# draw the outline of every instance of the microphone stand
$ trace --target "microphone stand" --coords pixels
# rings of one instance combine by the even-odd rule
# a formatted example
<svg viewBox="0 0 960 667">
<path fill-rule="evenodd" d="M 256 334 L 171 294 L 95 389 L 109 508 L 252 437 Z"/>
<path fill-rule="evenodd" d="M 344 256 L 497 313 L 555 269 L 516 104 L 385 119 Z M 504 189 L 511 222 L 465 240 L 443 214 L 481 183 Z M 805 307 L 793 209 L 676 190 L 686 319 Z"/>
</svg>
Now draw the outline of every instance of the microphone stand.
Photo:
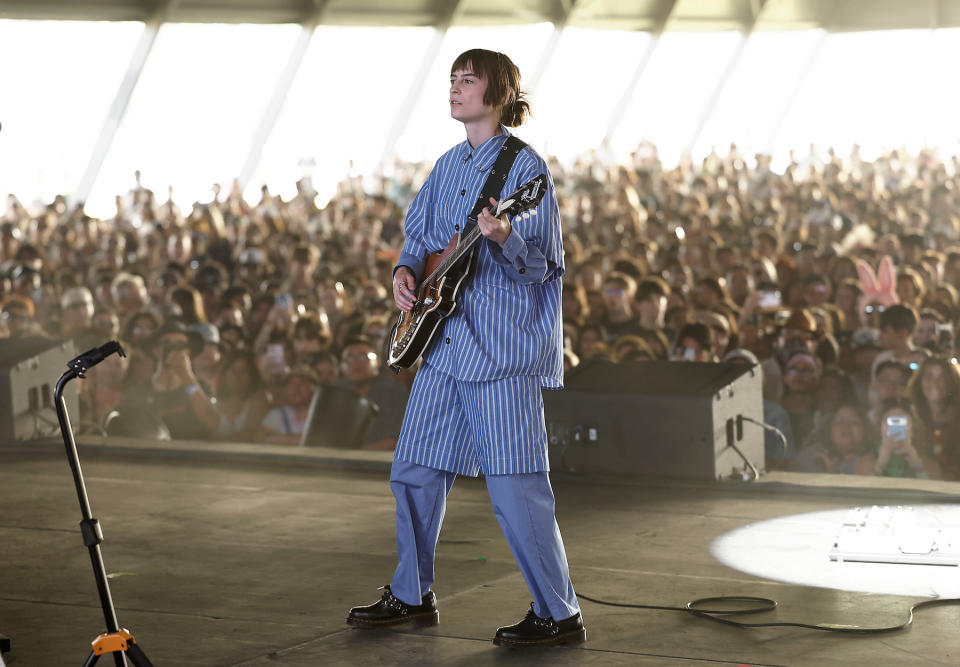
<svg viewBox="0 0 960 667">
<path fill-rule="evenodd" d="M 80 523 L 83 540 L 89 551 L 101 604 L 108 632 L 99 635 L 92 643 L 92 651 L 83 667 L 93 667 L 102 655 L 112 654 L 116 667 L 128 667 L 124 656 L 128 656 L 135 667 L 152 667 L 152 664 L 137 644 L 132 634 L 119 626 L 106 575 L 100 545 L 104 539 L 98 520 L 92 517 L 92 512 L 81 470 L 74 434 L 67 414 L 63 391 L 67 383 L 75 378 L 85 378 L 86 371 L 116 352 L 122 357 L 126 356 L 118 341 L 111 341 L 99 347 L 89 350 L 67 363 L 68 369 L 58 381 L 54 392 L 55 406 L 66 450 L 68 460 L 73 476 L 81 509 L 82 519 Z"/>
</svg>

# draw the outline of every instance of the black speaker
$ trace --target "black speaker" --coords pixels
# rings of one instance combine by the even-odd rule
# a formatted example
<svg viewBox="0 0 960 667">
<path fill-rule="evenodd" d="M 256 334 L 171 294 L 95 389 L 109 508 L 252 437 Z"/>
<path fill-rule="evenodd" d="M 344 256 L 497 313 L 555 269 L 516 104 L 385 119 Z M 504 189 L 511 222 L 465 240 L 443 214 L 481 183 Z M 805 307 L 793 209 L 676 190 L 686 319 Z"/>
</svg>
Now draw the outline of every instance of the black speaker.
<svg viewBox="0 0 960 667">
<path fill-rule="evenodd" d="M 745 364 L 650 361 L 626 362 L 592 361 L 568 373 L 563 391 L 543 391 L 552 470 L 632 476 L 650 476 L 710 480 L 742 475 L 749 468 L 730 442 L 761 472 L 765 466 L 763 431 L 757 426 L 737 420 L 739 414 L 762 422 L 762 380 L 760 369 Z"/>
<path fill-rule="evenodd" d="M 331 385 L 318 387 L 311 402 L 299 445 L 341 448 L 357 448 L 363 444 L 363 440 L 379 413 L 379 405 L 344 386 Z"/>
<path fill-rule="evenodd" d="M 60 434 L 59 425 L 53 401 L 53 392 L 59 379 L 67 368 L 65 364 L 76 356 L 74 341 L 54 341 L 34 338 L 29 340 L 0 339 L 0 438 L 7 441 L 40 439 Z M 64 396 L 69 414 L 78 415 L 79 401 L 77 388 L 75 383 L 66 387 Z"/>
</svg>

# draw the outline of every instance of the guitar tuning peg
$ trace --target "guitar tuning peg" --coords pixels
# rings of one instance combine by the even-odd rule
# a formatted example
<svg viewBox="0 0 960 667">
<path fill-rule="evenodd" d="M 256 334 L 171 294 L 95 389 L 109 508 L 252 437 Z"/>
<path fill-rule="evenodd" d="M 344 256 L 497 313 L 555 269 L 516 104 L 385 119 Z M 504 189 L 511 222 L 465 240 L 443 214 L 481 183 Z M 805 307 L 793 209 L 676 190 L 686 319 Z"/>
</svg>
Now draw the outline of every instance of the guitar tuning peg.
<svg viewBox="0 0 960 667">
<path fill-rule="evenodd" d="M 528 220 L 530 217 L 530 216 L 529 212 L 523 212 L 521 215 L 524 220 Z"/>
<path fill-rule="evenodd" d="M 529 211 L 529 215 L 532 217 L 536 217 L 537 216 L 537 212 L 536 209 L 533 209 Z"/>
</svg>

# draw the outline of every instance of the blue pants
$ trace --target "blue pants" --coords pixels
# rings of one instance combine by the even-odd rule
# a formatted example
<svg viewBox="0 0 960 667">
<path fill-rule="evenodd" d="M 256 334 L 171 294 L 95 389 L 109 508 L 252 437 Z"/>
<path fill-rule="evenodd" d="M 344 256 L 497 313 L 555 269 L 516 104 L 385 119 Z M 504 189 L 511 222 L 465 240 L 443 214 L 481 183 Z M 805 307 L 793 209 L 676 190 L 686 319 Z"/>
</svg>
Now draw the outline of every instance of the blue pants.
<svg viewBox="0 0 960 667">
<path fill-rule="evenodd" d="M 486 476 L 486 482 L 495 514 L 534 599 L 534 611 L 539 616 L 563 620 L 580 612 L 571 580 L 561 536 L 554 514 L 554 497 L 547 472 L 518 474 Z M 406 604 L 419 605 L 433 583 L 435 550 L 445 510 L 446 500 L 457 474 L 395 459 L 391 473 L 391 487 L 396 499 L 398 564 L 391 586 L 392 593 Z"/>
<path fill-rule="evenodd" d="M 482 470 L 486 476 L 537 472 L 549 470 L 547 435 L 544 419 L 541 380 L 533 376 L 514 376 L 483 382 L 462 381 L 443 373 L 424 363 L 418 369 L 408 402 L 396 450 L 396 458 L 428 467 L 473 476 Z"/>
</svg>

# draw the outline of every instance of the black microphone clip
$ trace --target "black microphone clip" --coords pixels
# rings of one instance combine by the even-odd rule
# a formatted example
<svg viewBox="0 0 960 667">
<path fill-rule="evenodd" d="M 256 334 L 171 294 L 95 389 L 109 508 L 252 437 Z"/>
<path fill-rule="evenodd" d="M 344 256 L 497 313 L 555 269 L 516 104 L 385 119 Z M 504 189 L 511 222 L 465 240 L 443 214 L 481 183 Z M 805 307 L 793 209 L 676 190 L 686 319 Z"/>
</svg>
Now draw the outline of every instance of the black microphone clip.
<svg viewBox="0 0 960 667">
<path fill-rule="evenodd" d="M 99 347 L 93 348 L 85 352 L 67 363 L 67 366 L 77 374 L 77 376 L 83 378 L 86 371 L 98 364 L 114 353 L 118 353 L 121 357 L 125 357 L 126 355 L 119 342 L 115 341 L 110 341 Z"/>
</svg>

